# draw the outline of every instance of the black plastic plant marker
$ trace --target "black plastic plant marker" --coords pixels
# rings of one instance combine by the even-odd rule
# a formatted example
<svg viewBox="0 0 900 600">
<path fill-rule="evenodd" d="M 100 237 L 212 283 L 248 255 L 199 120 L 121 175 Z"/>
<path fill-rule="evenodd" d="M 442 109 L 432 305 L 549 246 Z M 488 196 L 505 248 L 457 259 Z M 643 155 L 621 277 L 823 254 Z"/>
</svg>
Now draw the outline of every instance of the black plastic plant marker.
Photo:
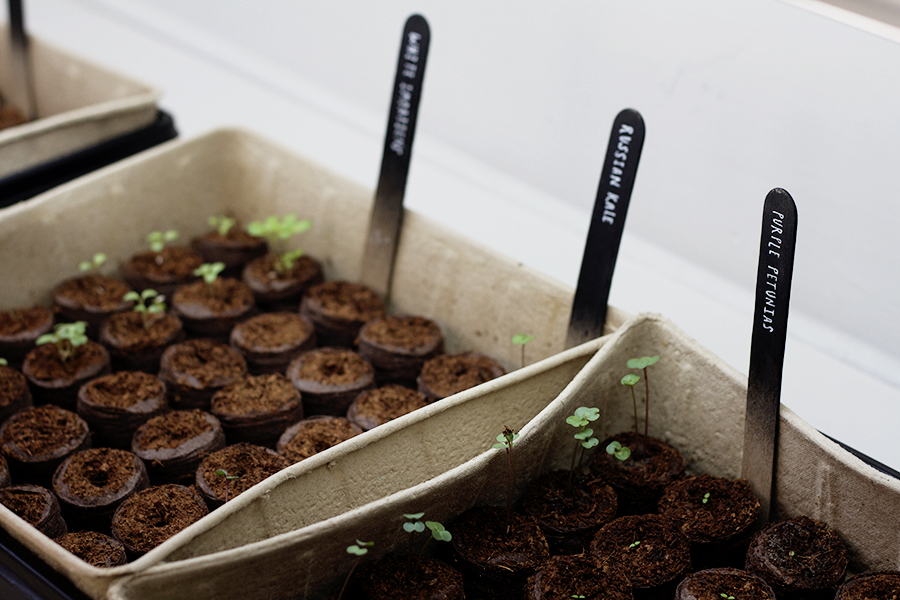
<svg viewBox="0 0 900 600">
<path fill-rule="evenodd" d="M 21 109 L 29 121 L 37 118 L 37 105 L 28 36 L 25 30 L 22 0 L 8 0 L 13 83 L 9 94 L 14 94 L 13 103 Z"/>
<path fill-rule="evenodd" d="M 402 38 L 384 147 L 381 170 L 368 232 L 362 266 L 361 280 L 388 301 L 395 257 L 403 216 L 403 201 L 409 168 L 418 110 L 430 38 L 430 30 L 427 22 L 421 15 L 412 15 L 406 22 Z"/>
<path fill-rule="evenodd" d="M 613 125 L 594 206 L 578 282 L 573 301 L 566 346 L 572 347 L 602 335 L 606 319 L 608 299 L 614 270 L 645 135 L 644 123 L 640 113 L 632 109 L 625 109 L 618 114 Z"/>
<path fill-rule="evenodd" d="M 775 482 L 774 471 L 777 449 L 780 409 L 780 400 L 797 226 L 797 211 L 793 199 L 784 189 L 776 188 L 769 192 L 764 204 L 749 371 L 742 469 L 741 477 L 749 480 L 754 493 L 761 502 L 761 521 L 768 521 L 775 506 Z"/>
</svg>

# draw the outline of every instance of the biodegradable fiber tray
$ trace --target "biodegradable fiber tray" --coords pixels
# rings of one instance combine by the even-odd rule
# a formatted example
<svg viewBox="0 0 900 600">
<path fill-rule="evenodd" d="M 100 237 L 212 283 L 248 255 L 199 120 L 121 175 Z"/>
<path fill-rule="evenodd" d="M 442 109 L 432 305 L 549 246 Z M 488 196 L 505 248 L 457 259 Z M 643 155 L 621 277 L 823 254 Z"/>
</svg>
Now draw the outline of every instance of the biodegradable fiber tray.
<svg viewBox="0 0 900 600">
<path fill-rule="evenodd" d="M 165 590 L 166 598 L 192 600 L 232 597 L 256 599 L 325 598 L 338 589 L 352 563 L 344 549 L 356 539 L 377 542 L 367 559 L 376 559 L 407 540 L 401 534 L 402 514 L 421 511 L 452 528 L 452 517 L 477 503 L 504 504 L 506 454 L 491 448 L 495 435 L 507 424 L 522 431 L 516 447 L 518 494 L 530 478 L 554 468 L 567 467 L 571 456 L 572 432 L 564 418 L 581 405 L 601 407 L 601 419 L 594 424 L 600 436 L 631 428 L 630 399 L 620 380 L 630 357 L 659 353 L 662 357 L 652 372 L 651 434 L 665 438 L 681 449 L 691 469 L 735 478 L 740 472 L 746 380 L 662 317 L 643 314 L 628 321 L 613 334 L 511 375 L 516 381 L 480 395 L 475 390 L 369 433 L 279 474 L 212 515 L 199 527 L 184 531 L 134 565 L 122 568 L 104 596 L 112 600 L 145 600 Z M 778 516 L 808 515 L 828 522 L 849 546 L 852 570 L 895 568 L 900 546 L 900 526 L 895 517 L 900 501 L 900 482 L 869 467 L 808 426 L 788 409 L 782 406 L 779 459 L 777 467 Z M 381 477 L 410 469 L 409 486 L 362 504 L 370 485 L 382 493 Z M 559 394 L 560 374 L 596 351 L 584 367 Z M 556 397 L 533 418 L 528 417 L 544 398 Z M 63 552 L 57 549 L 52 558 L 61 562 Z M 472 459 L 458 462 L 475 448 Z"/>
<path fill-rule="evenodd" d="M 157 102 L 161 94 L 159 90 L 61 51 L 34 37 L 29 37 L 35 83 L 35 92 L 39 118 L 32 122 L 0 131 L 0 178 L 32 167 L 152 124 L 157 116 Z M 17 90 L 12 89 L 12 67 L 8 25 L 0 27 L 0 89 L 9 100 L 21 107 L 25 97 Z"/>
<path fill-rule="evenodd" d="M 390 311 L 431 317 L 442 326 L 448 353 L 471 348 L 497 358 L 512 372 L 519 364 L 519 348 L 511 343 L 512 334 L 525 331 L 538 336 L 526 349 L 530 366 L 386 425 L 281 472 L 135 562 L 105 571 L 79 561 L 0 506 L 0 526 L 94 598 L 108 597 L 110 584 L 124 583 L 169 556 L 188 541 L 220 551 L 217 523 L 228 520 L 227 544 L 232 551 L 321 522 L 429 480 L 481 454 L 483 438 L 496 428 L 497 418 L 519 429 L 555 398 L 602 343 L 601 339 L 562 353 L 573 290 L 455 234 L 407 210 L 394 274 Z M 296 243 L 322 262 L 328 278 L 358 279 L 373 193 L 252 134 L 237 130 L 221 130 L 193 140 L 170 142 L 0 211 L 0 282 L 0 309 L 49 303 L 51 286 L 75 274 L 78 261 L 102 250 L 115 265 L 142 248 L 147 231 L 178 228 L 182 243 L 207 229 L 207 216 L 231 212 L 244 223 L 270 214 L 296 213 L 314 224 Z M 166 589 L 166 593 L 219 597 L 222 589 L 171 562 L 164 567 L 185 577 L 178 590 Z M 613 328 L 625 321 L 623 313 L 610 308 L 607 327 Z M 276 591 L 261 585 L 250 594 L 260 598 Z M 251 565 L 240 554 L 240 570 Z M 280 597 L 288 593 L 275 582 Z"/>
</svg>

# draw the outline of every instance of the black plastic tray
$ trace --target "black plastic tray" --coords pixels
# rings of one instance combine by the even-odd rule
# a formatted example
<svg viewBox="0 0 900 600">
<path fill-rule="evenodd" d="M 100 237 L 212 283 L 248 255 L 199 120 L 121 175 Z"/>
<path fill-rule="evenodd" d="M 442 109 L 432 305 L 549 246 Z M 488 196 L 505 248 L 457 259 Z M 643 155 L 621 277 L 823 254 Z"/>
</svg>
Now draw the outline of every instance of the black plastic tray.
<svg viewBox="0 0 900 600">
<path fill-rule="evenodd" d="M 174 138 L 178 135 L 173 118 L 166 112 L 159 110 L 155 121 L 149 126 L 116 137 L 101 143 L 0 179 L 0 208 L 25 200 L 59 185 Z"/>
</svg>

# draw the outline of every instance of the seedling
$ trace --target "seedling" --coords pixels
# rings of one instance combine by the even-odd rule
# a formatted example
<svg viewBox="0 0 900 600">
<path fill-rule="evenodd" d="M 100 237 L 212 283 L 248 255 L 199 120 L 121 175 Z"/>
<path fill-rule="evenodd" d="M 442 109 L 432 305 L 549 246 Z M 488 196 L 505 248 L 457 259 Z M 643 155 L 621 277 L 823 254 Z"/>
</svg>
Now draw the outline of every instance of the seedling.
<svg viewBox="0 0 900 600">
<path fill-rule="evenodd" d="M 706 493 L 705 493 L 702 500 L 702 504 L 707 504 L 710 498 L 710 493 L 708 492 Z"/>
<path fill-rule="evenodd" d="M 230 482 L 234 480 L 239 479 L 239 476 L 229 475 L 226 469 L 219 469 L 215 471 L 215 475 L 219 477 L 224 477 L 225 481 L 225 496 L 224 501 L 226 504 L 229 500 L 229 492 Z"/>
<path fill-rule="evenodd" d="M 569 481 L 569 488 L 571 489 L 573 477 L 575 470 L 575 462 L 579 447 L 582 447 L 581 456 L 578 461 L 578 468 L 580 470 L 584 455 L 585 450 L 593 447 L 599 444 L 599 440 L 593 437 L 594 430 L 588 427 L 589 424 L 599 418 L 599 408 L 578 407 L 575 412 L 566 419 L 566 423 L 578 429 L 578 432 L 574 436 L 576 442 L 571 461 Z"/>
<path fill-rule="evenodd" d="M 346 550 L 348 554 L 354 555 L 357 557 L 347 577 L 336 600 L 341 600 L 344 592 L 354 571 L 364 555 L 368 553 L 368 548 L 374 546 L 374 542 L 364 542 L 357 539 L 356 544 L 348 546 Z"/>
<path fill-rule="evenodd" d="M 569 597 L 576 599 L 584 599 L 585 597 L 584 595 L 574 594 Z"/>
<path fill-rule="evenodd" d="M 4 358 L 0 358 L 0 366 L 8 366 L 8 363 L 6 359 Z"/>
<path fill-rule="evenodd" d="M 48 343 L 52 343 L 56 345 L 59 357 L 62 363 L 67 363 L 70 359 L 77 352 L 77 348 L 87 342 L 88 338 L 85 332 L 87 323 L 84 321 L 76 321 L 78 322 L 63 324 L 57 324 L 54 328 L 54 332 L 45 334 L 37 338 L 36 345 L 42 345 Z"/>
<path fill-rule="evenodd" d="M 634 418 L 634 432 L 635 438 L 637 438 L 638 432 L 638 422 L 637 413 L 636 396 L 634 390 L 634 386 L 639 379 L 639 376 L 632 374 L 628 374 L 623 377 L 621 381 L 622 384 L 630 388 L 633 400 Z"/>
<path fill-rule="evenodd" d="M 720 593 L 719 596 L 725 600 L 735 600 L 735 596 L 731 595 L 724 593 Z"/>
<path fill-rule="evenodd" d="M 216 262 L 214 263 L 204 263 L 193 271 L 193 275 L 204 278 L 203 279 L 207 285 L 206 289 L 209 296 L 214 296 L 214 287 L 219 275 L 225 268 L 224 262 Z"/>
<path fill-rule="evenodd" d="M 144 290 L 139 294 L 135 291 L 130 291 L 123 296 L 123 301 L 131 301 L 136 302 L 132 310 L 141 314 L 144 328 L 147 329 L 159 318 L 155 315 L 161 315 L 166 311 L 165 296 L 159 294 L 154 290 L 149 288 Z M 146 303 L 149 299 L 149 304 Z"/>
<path fill-rule="evenodd" d="M 403 515 L 406 520 L 403 524 L 403 530 L 411 534 L 423 532 L 427 527 L 431 532 L 432 538 L 438 541 L 449 542 L 452 538 L 451 533 L 445 529 L 441 523 L 434 521 L 426 521 L 423 523 L 420 519 L 424 516 L 424 512 L 408 514 Z M 422 547 L 417 558 L 416 562 L 417 568 L 422 558 L 428 539 Z M 413 556 L 414 535 L 410 535 L 409 555 Z"/>
<path fill-rule="evenodd" d="M 623 461 L 627 460 L 631 454 L 631 450 L 626 446 L 622 446 L 620 442 L 614 441 L 607 446 L 606 451 L 609 454 L 615 456 L 618 460 Z"/>
<path fill-rule="evenodd" d="M 643 369 L 644 375 L 646 392 L 645 411 L 645 428 L 644 435 L 648 436 L 649 414 L 649 392 L 648 367 L 657 363 L 660 357 L 656 356 L 631 359 L 627 360 L 627 367 L 635 369 Z"/>
<path fill-rule="evenodd" d="M 166 244 L 176 239 L 179 235 L 177 231 L 173 230 L 164 231 L 153 231 L 148 234 L 146 239 L 150 245 L 150 248 L 153 252 L 158 253 L 162 252 Z"/>
<path fill-rule="evenodd" d="M 223 237 L 227 236 L 229 232 L 236 223 L 235 219 L 222 215 L 217 216 L 212 216 L 208 217 L 207 221 L 210 226 L 215 228 L 218 234 Z"/>
<path fill-rule="evenodd" d="M 642 541 L 638 540 L 636 541 L 635 541 L 628 546 L 628 549 L 633 549 L 638 547 L 641 543 L 641 542 Z"/>
<path fill-rule="evenodd" d="M 507 500 L 507 505 L 505 525 L 505 531 L 509 534 L 512 509 L 512 501 L 514 485 L 514 474 L 512 454 L 512 450 L 514 443 L 518 438 L 520 434 L 514 433 L 509 427 L 504 427 L 504 431 L 496 437 L 498 443 L 494 444 L 492 448 L 501 449 L 505 449 L 507 457 L 508 475 Z"/>
<path fill-rule="evenodd" d="M 279 260 L 274 264 L 277 271 L 286 271 L 291 269 L 296 261 L 304 253 L 300 248 L 289 252 L 284 249 L 285 241 L 296 234 L 307 231 L 312 225 L 310 220 L 298 220 L 296 214 L 288 214 L 279 220 L 277 216 L 269 216 L 265 220 L 251 222 L 248 226 L 247 230 L 250 235 L 267 238 L 274 252 L 279 256 Z"/>
<path fill-rule="evenodd" d="M 521 333 L 512 336 L 512 344 L 521 346 L 521 365 L 523 369 L 525 365 L 525 346 L 530 342 L 537 338 L 535 337 L 537 336 Z"/>
<path fill-rule="evenodd" d="M 79 263 L 78 267 L 80 271 L 85 273 L 92 270 L 94 273 L 98 273 L 103 264 L 107 261 L 107 255 L 103 253 L 95 253 L 90 261 L 83 261 Z"/>
</svg>

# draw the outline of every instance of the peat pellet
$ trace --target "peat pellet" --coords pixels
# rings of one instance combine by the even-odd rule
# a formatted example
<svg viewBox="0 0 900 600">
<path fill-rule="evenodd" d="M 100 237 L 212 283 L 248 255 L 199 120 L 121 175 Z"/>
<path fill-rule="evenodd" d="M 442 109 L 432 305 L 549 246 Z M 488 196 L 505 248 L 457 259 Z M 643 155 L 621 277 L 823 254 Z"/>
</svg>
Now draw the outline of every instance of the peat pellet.
<svg viewBox="0 0 900 600">
<path fill-rule="evenodd" d="M 442 353 L 444 349 L 444 339 L 439 326 L 433 321 L 419 316 L 395 316 L 391 315 L 370 320 L 361 329 L 357 339 L 358 353 L 374 366 L 379 383 L 401 383 L 410 387 L 415 387 L 416 379 L 426 361 Z"/>
<path fill-rule="evenodd" d="M 196 473 L 196 485 L 211 511 L 217 508 L 260 482 L 291 464 L 286 458 L 271 449 L 251 444 L 239 443 L 210 454 L 201 461 Z M 220 475 L 216 472 L 223 472 L 228 475 Z"/>
<path fill-rule="evenodd" d="M 155 374 L 159 371 L 160 359 L 166 347 L 183 341 L 186 335 L 181 320 L 169 313 L 153 313 L 128 311 L 114 314 L 101 325 L 99 340 L 109 351 L 114 370 L 140 371 Z"/>
<path fill-rule="evenodd" d="M 57 543 L 71 553 L 92 566 L 100 568 L 110 568 L 127 563 L 127 557 L 123 544 L 110 536 L 94 531 L 80 531 L 78 532 L 70 532 L 55 539 Z"/>
<path fill-rule="evenodd" d="M 34 483 L 50 488 L 53 473 L 60 463 L 71 454 L 90 447 L 91 439 L 88 424 L 75 413 L 53 405 L 46 405 L 23 409 L 5 421 L 0 427 L 0 446 L 8 462 L 13 480 L 19 483 Z"/>
<path fill-rule="evenodd" d="M 54 473 L 52 484 L 54 492 L 58 497 L 66 522 L 74 529 L 84 529 L 109 532 L 111 517 L 115 510 L 126 498 L 149 485 L 149 480 L 143 461 L 132 453 L 125 450 L 108 448 L 92 448 L 74 454 L 61 463 Z"/>
<path fill-rule="evenodd" d="M 218 277 L 212 284 L 202 280 L 179 287 L 171 296 L 172 312 L 181 319 L 187 332 L 194 336 L 205 337 L 226 341 L 235 325 L 251 316 L 255 308 L 254 295 L 247 285 L 235 279 Z"/>
<path fill-rule="evenodd" d="M 245 442 L 273 448 L 281 435 L 287 427 L 303 418 L 303 407 L 301 395 L 287 378 L 279 373 L 266 375 L 248 375 L 216 392 L 211 401 L 211 413 L 218 418 L 222 425 L 229 443 Z"/>
<path fill-rule="evenodd" d="M 151 250 L 139 252 L 120 266 L 120 271 L 124 279 L 130 284 L 132 288 L 140 292 L 146 289 L 153 289 L 169 298 L 178 286 L 193 282 L 196 277 L 192 272 L 204 263 L 200 254 L 186 247 L 176 246 L 166 246 L 159 253 Z"/>
<path fill-rule="evenodd" d="M 290 268 L 284 268 L 279 255 L 268 254 L 254 259 L 247 263 L 242 272 L 242 279 L 252 290 L 257 303 L 273 310 L 285 310 L 289 308 L 295 310 L 302 297 L 312 287 L 324 282 L 322 266 L 318 261 L 307 255 L 303 255 L 295 260 Z"/>
<path fill-rule="evenodd" d="M 147 373 L 134 371 L 121 371 L 116 373 L 91 380 L 80 388 L 77 403 L 77 412 L 89 425 L 95 436 L 94 445 L 126 449 L 130 448 L 132 437 L 137 428 L 151 418 L 167 411 L 168 407 L 165 384 L 155 376 Z"/>
<path fill-rule="evenodd" d="M 92 273 L 87 275 L 71 278 L 62 282 L 53 291 L 54 310 L 58 313 L 60 322 L 70 322 L 83 321 L 87 323 L 86 332 L 90 338 L 97 339 L 100 325 L 113 314 L 129 310 L 133 303 L 122 299 L 132 289 L 126 282 L 114 277 L 97 273 Z"/>
<path fill-rule="evenodd" d="M 308 319 L 296 313 L 286 312 L 272 312 L 255 316 L 235 326 L 231 333 L 230 344 L 243 355 L 252 374 L 285 373 L 289 364 L 302 354 L 314 348 L 316 344 L 315 328 Z"/>
<path fill-rule="evenodd" d="M 44 487 L 27 484 L 21 484 L 0 489 L 0 502 L 18 516 L 48 537 L 55 538 L 67 533 L 67 526 L 61 515 L 59 503 L 53 493 Z"/>
<path fill-rule="evenodd" d="M 112 518 L 112 536 L 123 544 L 130 560 L 136 559 L 208 514 L 208 510 L 204 502 L 194 490 L 184 486 L 172 484 L 167 484 L 148 488 L 133 495 L 119 506 Z"/>
<path fill-rule="evenodd" d="M 287 428 L 278 441 L 275 449 L 293 463 L 301 461 L 364 432 L 358 425 L 344 418 L 324 415 L 318 415 L 304 419 Z"/>
<path fill-rule="evenodd" d="M 360 393 L 349 407 L 347 413 L 347 419 L 354 422 L 366 431 L 418 409 L 428 405 L 430 401 L 425 395 L 412 389 L 395 384 L 390 384 Z"/>
<path fill-rule="evenodd" d="M 775 600 L 775 593 L 769 585 L 759 577 L 746 571 L 734 568 L 726 567 L 701 570 L 688 575 L 676 588 L 675 600 L 695 600 L 701 598 L 749 598 L 755 600 Z"/>
<path fill-rule="evenodd" d="M 90 340 L 75 348 L 68 360 L 63 361 L 55 343 L 47 343 L 36 347 L 27 354 L 22 366 L 22 372 L 27 377 L 32 395 L 35 404 L 54 404 L 68 410 L 75 410 L 78 390 L 85 383 L 91 379 L 107 374 L 111 371 L 110 357 L 108 352 L 100 343 Z"/>
<path fill-rule="evenodd" d="M 418 390 L 433 400 L 438 400 L 471 388 L 506 374 L 504 368 L 495 360 L 487 356 L 472 351 L 449 355 L 440 355 L 425 362 L 417 380 Z"/>
<path fill-rule="evenodd" d="M 0 311 L 0 356 L 6 359 L 11 364 L 19 365 L 30 350 L 34 348 L 37 338 L 51 330 L 54 323 L 53 313 L 45 307 L 38 306 L 30 308 L 5 310 Z"/>
<path fill-rule="evenodd" d="M 12 415 L 22 409 L 32 405 L 32 397 L 28 385 L 27 379 L 21 372 L 7 365 L 0 365 L 0 424 Z"/>
<path fill-rule="evenodd" d="M 132 438 L 131 451 L 145 462 L 151 482 L 156 485 L 167 483 L 192 482 L 197 467 L 204 456 L 225 447 L 225 436 L 221 425 L 217 418 L 211 414 L 197 409 L 181 411 L 172 411 L 152 418 L 138 428 Z"/>
<path fill-rule="evenodd" d="M 300 307 L 300 313 L 309 318 L 315 326 L 320 346 L 331 346 L 352 347 L 362 326 L 369 320 L 383 316 L 386 312 L 383 301 L 374 290 L 362 284 L 336 280 L 327 282 L 311 287 L 303 297 Z"/>
<path fill-rule="evenodd" d="M 205 338 L 184 341 L 168 347 L 162 355 L 159 377 L 167 386 L 170 402 L 173 408 L 186 409 L 197 408 L 209 411 L 211 399 L 215 392 L 236 381 L 248 372 L 246 363 L 238 351 L 228 345 Z"/>
<path fill-rule="evenodd" d="M 356 353 L 346 348 L 327 347 L 315 349 L 305 353 L 293 361 L 288 367 L 287 375 L 300 393 L 303 399 L 304 412 L 307 416 L 318 415 L 345 416 L 350 405 L 358 394 L 375 386 L 375 371 L 371 364 Z"/>
</svg>

